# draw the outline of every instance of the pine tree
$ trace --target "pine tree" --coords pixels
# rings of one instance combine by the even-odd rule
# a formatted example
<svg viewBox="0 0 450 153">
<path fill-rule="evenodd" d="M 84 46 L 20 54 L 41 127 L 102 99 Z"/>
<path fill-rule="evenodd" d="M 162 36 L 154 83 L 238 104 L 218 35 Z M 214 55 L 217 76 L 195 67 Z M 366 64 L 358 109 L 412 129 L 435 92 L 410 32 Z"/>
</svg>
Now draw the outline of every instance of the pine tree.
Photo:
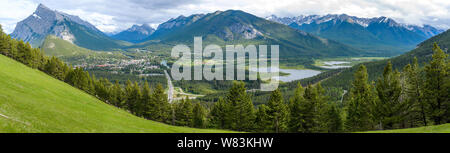
<svg viewBox="0 0 450 153">
<path fill-rule="evenodd" d="M 442 124 L 446 122 L 446 116 L 448 112 L 449 107 L 450 107 L 448 87 L 449 76 L 448 71 L 448 55 L 444 53 L 442 49 L 435 43 L 433 48 L 433 52 L 432 59 L 429 64 L 425 66 L 426 79 L 425 80 L 423 92 L 424 94 L 424 99 L 428 106 L 428 115 L 434 122 L 434 124 Z"/>
<path fill-rule="evenodd" d="M 140 104 L 141 104 L 142 114 L 145 118 L 149 118 L 149 112 L 152 106 L 151 105 L 153 99 L 152 98 L 151 91 L 149 85 L 147 81 L 145 81 L 144 85 L 143 85 L 141 93 L 142 93 L 142 98 Z"/>
<path fill-rule="evenodd" d="M 290 132 L 304 132 L 306 124 L 304 119 L 305 117 L 305 112 L 306 110 L 304 109 L 306 101 L 305 102 L 304 95 L 304 90 L 301 84 L 299 82 L 293 96 L 290 101 L 289 108 L 290 113 L 289 114 L 289 122 L 288 126 Z"/>
<path fill-rule="evenodd" d="M 411 111 L 410 117 L 411 127 L 425 125 L 423 126 L 427 126 L 426 104 L 424 100 L 422 100 L 423 95 L 422 91 L 423 85 L 423 80 L 420 74 L 419 68 L 418 61 L 416 57 L 414 57 L 413 65 L 409 64 L 404 68 L 403 72 L 405 75 L 405 85 L 403 90 L 405 95 L 405 98 L 412 108 L 412 113 Z"/>
<path fill-rule="evenodd" d="M 255 120 L 253 104 L 250 97 L 247 95 L 245 85 L 243 82 L 233 82 L 233 85 L 226 97 L 227 106 L 229 107 L 228 110 L 230 110 L 226 116 L 226 123 L 229 123 L 227 128 L 229 128 L 233 130 L 244 131 L 251 131 L 254 126 L 253 124 L 254 118 Z"/>
<path fill-rule="evenodd" d="M 256 117 L 255 122 L 256 128 L 254 129 L 258 132 L 273 132 L 273 130 L 272 126 L 273 122 L 272 122 L 271 118 L 268 113 L 270 108 L 267 106 L 263 104 L 261 105 L 259 105 L 257 110 L 256 113 Z"/>
<path fill-rule="evenodd" d="M 124 105 L 125 100 L 125 96 L 126 98 L 124 91 L 123 91 L 121 86 L 118 81 L 115 81 L 115 84 L 113 86 L 111 97 L 112 104 L 118 107 L 123 108 L 125 104 Z"/>
<path fill-rule="evenodd" d="M 328 98 L 325 94 L 325 91 L 321 85 L 320 81 L 315 87 L 317 97 L 315 100 L 315 116 L 317 121 L 316 122 L 317 125 L 315 125 L 316 127 L 317 132 L 327 132 L 328 130 L 328 123 L 327 112 L 329 108 L 328 103 Z"/>
<path fill-rule="evenodd" d="M 199 103 L 196 103 L 193 109 L 193 117 L 192 122 L 193 120 L 193 126 L 197 128 L 204 128 L 206 124 L 205 122 L 206 118 L 206 111 L 204 107 Z"/>
<path fill-rule="evenodd" d="M 127 94 L 127 109 L 133 113 L 134 114 L 139 116 L 142 115 L 142 112 L 141 112 L 139 107 L 141 100 L 142 95 L 140 91 L 140 88 L 137 82 L 135 82 L 132 84 L 128 79 L 127 84 L 126 90 Z"/>
<path fill-rule="evenodd" d="M 152 96 L 153 99 L 152 102 L 153 103 L 151 108 L 149 112 L 151 119 L 161 122 L 166 122 L 166 123 L 170 122 L 170 106 L 168 102 L 168 96 L 164 93 L 164 89 L 161 84 L 157 84 L 157 85 L 153 91 Z"/>
<path fill-rule="evenodd" d="M 372 118 L 370 114 L 370 105 L 374 103 L 375 98 L 373 94 L 373 90 L 371 86 L 368 82 L 368 76 L 366 67 L 362 64 L 355 73 L 354 76 L 355 79 L 352 84 L 352 88 L 350 90 L 350 99 L 347 105 L 347 116 L 345 124 L 347 130 L 352 131 L 361 131 L 368 130 L 372 128 Z"/>
<path fill-rule="evenodd" d="M 277 133 L 281 132 L 286 130 L 287 126 L 288 113 L 282 97 L 280 89 L 278 88 L 272 92 L 268 102 L 268 113 L 269 117 L 272 122 L 270 126 L 273 131 Z"/>
<path fill-rule="evenodd" d="M 341 115 L 339 108 L 335 105 L 337 104 L 331 104 L 326 114 L 326 118 L 327 130 L 328 133 L 334 133 L 341 132 L 343 129 L 343 122 L 341 116 Z"/>
<path fill-rule="evenodd" d="M 134 98 L 132 94 L 133 94 L 133 85 L 131 81 L 129 80 L 128 79 L 125 85 L 125 97 L 126 95 L 125 102 L 125 106 L 124 104 L 125 109 L 130 110 L 132 109 L 133 98 Z M 130 101 L 131 99 L 131 103 Z"/>
<path fill-rule="evenodd" d="M 189 98 L 187 97 L 184 99 L 183 99 L 176 104 L 175 111 L 175 124 L 181 126 L 193 126 L 193 106 Z"/>
<path fill-rule="evenodd" d="M 402 94 L 402 89 L 400 81 L 400 73 L 397 71 L 393 71 L 391 62 L 389 61 L 384 69 L 383 76 L 377 80 L 376 87 L 378 98 L 374 106 L 374 110 L 375 110 L 373 114 L 375 118 L 379 121 L 381 129 L 390 129 L 394 128 L 394 124 L 399 123 L 403 121 L 408 112 L 407 108 L 409 107 L 408 103 L 400 100 L 401 92 Z"/>
<path fill-rule="evenodd" d="M 305 102 L 302 108 L 302 110 L 304 117 L 304 126 L 303 132 L 309 133 L 320 132 L 319 115 L 318 98 L 319 100 L 318 91 L 317 93 L 318 90 L 314 88 L 310 83 L 305 90 L 304 96 Z"/>
<path fill-rule="evenodd" d="M 226 122 L 227 115 L 229 115 L 228 110 L 229 112 L 227 104 L 224 99 L 220 98 L 219 99 L 213 106 L 210 113 L 210 120 L 209 122 L 213 128 L 219 128 L 223 129 L 226 128 L 227 123 Z"/>
</svg>

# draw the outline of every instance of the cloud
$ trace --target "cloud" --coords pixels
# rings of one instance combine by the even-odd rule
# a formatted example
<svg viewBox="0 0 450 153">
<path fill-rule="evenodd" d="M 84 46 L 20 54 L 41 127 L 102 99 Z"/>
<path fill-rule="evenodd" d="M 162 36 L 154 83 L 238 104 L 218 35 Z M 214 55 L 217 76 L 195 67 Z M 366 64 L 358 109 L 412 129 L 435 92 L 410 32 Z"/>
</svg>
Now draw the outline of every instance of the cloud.
<svg viewBox="0 0 450 153">
<path fill-rule="evenodd" d="M 423 25 L 421 24 L 428 24 L 442 28 L 450 28 L 450 1 L 446 0 L 417 0 L 413 1 L 407 0 L 302 0 L 249 0 L 245 1 L 239 0 L 68 0 L 63 2 L 59 0 L 0 0 L 0 22 L 3 26 L 6 32 L 10 33 L 14 29 L 15 23 L 25 18 L 31 14 L 40 2 L 50 8 L 62 11 L 71 14 L 77 15 L 93 24 L 103 31 L 108 33 L 121 31 L 129 27 L 134 24 L 140 24 L 147 23 L 155 27 L 159 24 L 166 21 L 171 18 L 175 18 L 180 15 L 188 15 L 200 13 L 209 13 L 218 10 L 226 10 L 231 9 L 242 10 L 258 16 L 263 17 L 273 14 L 280 16 L 294 16 L 316 14 L 322 15 L 327 14 L 339 14 L 344 13 L 350 15 L 362 17 L 372 17 L 385 16 L 393 18 L 398 21 L 403 23 Z"/>
</svg>

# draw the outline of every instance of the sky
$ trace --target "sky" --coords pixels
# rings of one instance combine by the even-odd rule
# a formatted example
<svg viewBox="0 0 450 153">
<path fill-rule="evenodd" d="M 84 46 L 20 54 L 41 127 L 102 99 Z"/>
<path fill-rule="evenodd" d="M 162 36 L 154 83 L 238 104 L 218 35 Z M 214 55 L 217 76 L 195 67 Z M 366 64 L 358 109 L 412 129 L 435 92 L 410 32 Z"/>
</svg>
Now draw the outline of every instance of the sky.
<svg viewBox="0 0 450 153">
<path fill-rule="evenodd" d="M 149 24 L 155 28 L 160 24 L 172 18 L 176 18 L 180 15 L 188 16 L 192 14 L 205 13 L 210 13 L 219 10 L 223 11 L 228 9 L 241 10 L 261 17 L 265 17 L 273 14 L 282 17 L 290 17 L 302 15 L 313 15 L 340 14 L 344 13 L 349 15 L 361 17 L 375 17 L 384 16 L 392 18 L 400 23 L 421 25 L 428 24 L 439 28 L 446 29 L 450 29 L 450 0 L 319 0 L 231 0 L 0 0 L 0 23 L 6 33 L 11 33 L 14 29 L 16 23 L 24 19 L 33 13 L 40 2 L 51 9 L 61 11 L 69 14 L 76 15 L 94 25 L 103 32 L 110 33 L 117 33 L 130 27 L 134 24 Z"/>
</svg>

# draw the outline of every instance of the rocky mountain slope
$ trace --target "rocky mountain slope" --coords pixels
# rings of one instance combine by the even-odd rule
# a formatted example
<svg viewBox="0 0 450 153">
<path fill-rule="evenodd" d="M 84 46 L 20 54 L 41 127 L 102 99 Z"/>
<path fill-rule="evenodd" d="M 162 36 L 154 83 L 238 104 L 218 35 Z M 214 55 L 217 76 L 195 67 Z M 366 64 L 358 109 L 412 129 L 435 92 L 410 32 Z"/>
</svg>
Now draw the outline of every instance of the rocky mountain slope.
<svg viewBox="0 0 450 153">
<path fill-rule="evenodd" d="M 202 36 L 204 44 L 208 44 L 212 43 L 220 45 L 233 44 L 253 44 L 280 45 L 280 57 L 288 58 L 306 57 L 311 56 L 315 57 L 338 56 L 356 56 L 361 55 L 361 51 L 337 42 L 312 35 L 299 30 L 294 29 L 282 24 L 268 21 L 264 19 L 242 11 L 236 10 L 230 10 L 226 11 L 218 11 L 207 14 L 195 14 L 187 17 L 183 16 L 173 19 L 161 24 L 157 29 L 154 34 L 149 37 L 149 41 L 139 44 L 132 47 L 142 47 L 154 45 L 156 43 L 172 43 L 170 44 L 185 43 L 191 46 L 194 36 Z"/>
<path fill-rule="evenodd" d="M 95 50 L 105 50 L 117 48 L 123 46 L 130 45 L 128 43 L 120 41 L 115 40 L 107 36 L 91 24 L 81 19 L 77 16 L 70 15 L 65 13 L 49 9 L 49 8 L 41 4 L 37 8 L 34 13 L 22 21 L 17 24 L 15 29 L 11 35 L 14 38 L 23 40 L 30 43 L 34 47 L 39 47 L 48 35 L 54 35 L 79 46 Z"/>
<path fill-rule="evenodd" d="M 265 19 L 288 25 L 294 28 L 343 43 L 359 49 L 365 50 L 370 52 L 374 55 L 381 55 L 388 56 L 397 55 L 412 49 L 421 42 L 444 31 L 428 25 L 420 26 L 403 24 L 399 23 L 392 19 L 385 17 L 365 18 L 361 18 L 344 14 L 337 15 L 335 14 L 323 15 L 325 16 L 316 15 L 292 17 L 283 17 L 281 18 L 274 15 L 267 17 Z"/>
<path fill-rule="evenodd" d="M 147 38 L 155 32 L 155 28 L 154 30 L 150 25 L 146 24 L 144 24 L 140 26 L 138 25 L 134 25 L 130 28 L 126 30 L 112 36 L 110 37 L 120 40 L 122 40 L 134 43 L 137 43 L 141 42 Z"/>
</svg>

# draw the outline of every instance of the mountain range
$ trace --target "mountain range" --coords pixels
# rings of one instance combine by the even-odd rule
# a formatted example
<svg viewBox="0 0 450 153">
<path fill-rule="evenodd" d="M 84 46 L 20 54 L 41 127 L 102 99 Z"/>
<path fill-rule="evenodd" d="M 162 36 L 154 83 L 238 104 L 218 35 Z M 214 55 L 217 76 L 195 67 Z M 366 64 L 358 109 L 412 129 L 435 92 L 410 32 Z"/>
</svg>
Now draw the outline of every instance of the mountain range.
<svg viewBox="0 0 450 153">
<path fill-rule="evenodd" d="M 24 20 L 19 22 L 11 36 L 28 42 L 35 47 L 39 47 L 48 35 L 53 35 L 81 47 L 93 50 L 118 50 L 138 48 L 152 48 L 166 43 L 165 50 L 173 44 L 184 43 L 192 43 L 194 36 L 202 36 L 205 43 L 213 43 L 221 45 L 232 44 L 280 44 L 280 58 L 321 57 L 354 56 L 391 56 L 399 54 L 413 48 L 422 41 L 443 31 L 428 25 L 418 26 L 400 24 L 393 20 L 385 17 L 373 18 L 361 18 L 345 15 L 329 15 L 321 16 L 317 15 L 279 18 L 273 15 L 266 18 L 261 18 L 239 10 L 218 11 L 206 14 L 195 14 L 188 16 L 179 16 L 161 24 L 155 30 L 147 24 L 134 25 L 130 28 L 114 35 L 109 36 L 99 30 L 94 26 L 76 16 L 50 9 L 40 3 L 34 13 Z"/>
<path fill-rule="evenodd" d="M 448 31 L 443 32 L 424 41 L 418 45 L 418 47 L 408 52 L 398 56 L 389 59 L 364 63 L 362 63 L 366 66 L 370 81 L 374 81 L 381 76 L 386 65 L 389 60 L 392 64 L 394 69 L 401 70 L 408 64 L 412 63 L 415 57 L 416 57 L 420 66 L 424 66 L 425 63 L 429 63 L 431 61 L 433 52 L 432 50 L 434 43 L 437 43 L 442 50 L 448 54 L 450 46 L 450 30 L 446 30 Z M 351 82 L 354 78 L 353 74 L 356 72 L 359 66 L 357 65 L 344 70 L 338 74 L 327 79 L 322 82 L 324 86 L 342 87 L 345 89 L 349 89 L 351 85 Z"/>
<path fill-rule="evenodd" d="M 41 4 L 37 8 L 34 13 L 22 21 L 19 22 L 11 35 L 13 38 L 22 40 L 30 43 L 34 47 L 39 47 L 48 35 L 54 35 L 79 46 L 95 50 L 108 50 L 122 47 L 130 44 L 126 42 L 113 39 L 109 37 L 88 22 L 81 19 L 77 16 L 70 15 L 59 11 L 52 10 Z"/>
<path fill-rule="evenodd" d="M 268 45 L 277 44 L 280 46 L 280 57 L 285 58 L 307 57 L 305 56 L 316 57 L 343 56 L 360 56 L 361 51 L 335 41 L 322 38 L 290 27 L 279 23 L 273 22 L 267 20 L 239 10 L 228 10 L 226 11 L 218 11 L 206 14 L 196 14 L 189 16 L 180 16 L 159 25 L 154 34 L 149 37 L 149 41 L 137 45 L 142 47 L 151 45 L 157 43 L 166 43 L 173 44 L 181 42 L 191 44 L 194 36 L 203 36 L 203 43 L 212 43 L 220 45 L 233 44 L 264 44 Z"/>
<path fill-rule="evenodd" d="M 401 24 L 390 18 L 385 17 L 365 18 L 361 18 L 344 14 L 329 14 L 327 15 L 315 15 L 292 17 L 278 17 L 274 15 L 267 17 L 265 19 L 288 25 L 293 28 L 298 29 L 313 34 L 349 45 L 355 48 L 361 49 L 370 52 L 375 55 L 385 54 L 387 56 L 397 55 L 412 49 L 416 47 L 416 45 L 425 40 L 444 31 L 428 25 L 419 26 L 413 25 Z"/>
<path fill-rule="evenodd" d="M 136 25 L 134 25 L 130 28 L 117 34 L 110 36 L 115 39 L 122 40 L 134 43 L 138 43 L 146 40 L 146 38 L 147 38 L 155 32 L 155 29 L 150 26 L 151 25 L 145 24 L 140 25 L 142 26 Z"/>
</svg>

